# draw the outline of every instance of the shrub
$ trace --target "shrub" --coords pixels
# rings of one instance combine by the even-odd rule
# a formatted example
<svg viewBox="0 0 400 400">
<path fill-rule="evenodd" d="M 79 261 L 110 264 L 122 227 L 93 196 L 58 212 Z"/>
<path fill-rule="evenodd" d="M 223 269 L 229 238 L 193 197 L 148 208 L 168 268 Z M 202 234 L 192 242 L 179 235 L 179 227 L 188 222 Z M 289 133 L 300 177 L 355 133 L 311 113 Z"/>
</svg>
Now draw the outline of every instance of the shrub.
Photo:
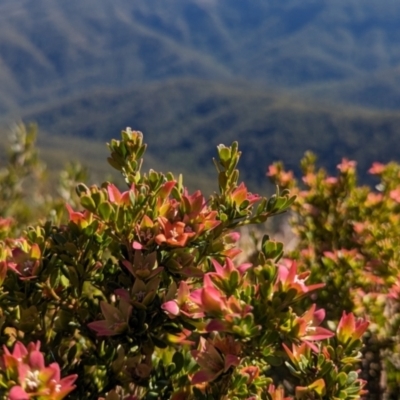
<svg viewBox="0 0 400 400">
<path fill-rule="evenodd" d="M 398 249 L 398 242 L 400 235 L 400 166 L 393 162 L 386 165 L 374 163 L 369 172 L 381 180 L 374 189 L 357 185 L 356 162 L 345 159 L 338 165 L 338 176 L 329 176 L 325 170 L 316 168 L 316 158 L 312 153 L 307 153 L 301 163 L 303 174 L 301 186 L 294 178 L 290 170 L 286 172 L 282 163 L 277 163 L 271 166 L 268 173 L 275 182 L 297 194 L 297 200 L 293 207 L 292 225 L 298 239 L 298 245 L 291 255 L 299 264 L 301 270 L 310 272 L 309 283 L 323 282 L 326 286 L 318 292 L 313 299 L 318 305 L 326 309 L 329 320 L 339 320 L 342 310 L 366 317 L 370 322 L 368 345 L 365 350 L 364 367 L 371 398 L 397 398 L 400 394 L 400 337 L 399 333 L 400 321 L 400 261 Z"/>
<path fill-rule="evenodd" d="M 303 308 L 304 299 L 314 295 L 324 284 L 308 284 L 309 271 L 298 272 L 297 262 L 283 258 L 283 245 L 264 236 L 255 262 L 236 265 L 233 260 L 240 251 L 235 245 L 239 236 L 236 230 L 242 226 L 261 223 L 285 211 L 293 204 L 295 198 L 286 189 L 268 198 L 250 193 L 239 179 L 237 165 L 240 155 L 237 142 L 228 147 L 219 144 L 217 161 L 219 191 L 206 200 L 201 192 L 188 193 L 183 184 L 183 178 L 150 170 L 146 175 L 140 169 L 145 148 L 142 133 L 128 129 L 122 132 L 122 140 L 111 140 L 109 164 L 122 173 L 128 187 L 122 192 L 110 181 L 98 186 L 77 185 L 80 209 L 67 204 L 69 219 L 65 224 L 52 221 L 28 227 L 19 238 L 6 237 L 0 244 L 0 322 L 3 353 L 0 359 L 0 394 L 13 400 L 18 399 L 99 399 L 358 399 L 363 393 L 364 383 L 357 373 L 362 335 L 369 324 L 345 311 L 332 331 L 324 325 L 325 310 L 312 303 Z"/>
</svg>

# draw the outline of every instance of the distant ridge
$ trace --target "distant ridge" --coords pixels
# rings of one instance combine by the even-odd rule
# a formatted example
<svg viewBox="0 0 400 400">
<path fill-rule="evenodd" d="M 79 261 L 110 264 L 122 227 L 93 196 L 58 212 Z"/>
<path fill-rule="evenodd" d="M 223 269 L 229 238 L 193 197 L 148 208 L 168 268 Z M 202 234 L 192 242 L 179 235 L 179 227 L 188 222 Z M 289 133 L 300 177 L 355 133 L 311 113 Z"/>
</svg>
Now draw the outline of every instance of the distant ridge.
<svg viewBox="0 0 400 400">
<path fill-rule="evenodd" d="M 0 6 L 0 115 L 19 112 L 26 107 L 46 104 L 73 95 L 83 94 L 96 88 L 121 89 L 134 84 L 184 77 L 215 80 L 240 79 L 269 87 L 295 89 L 318 98 L 331 97 L 332 100 L 375 107 L 400 108 L 399 91 L 392 88 L 389 101 L 375 100 L 374 93 L 382 93 L 390 82 L 398 82 L 400 59 L 400 1 L 386 0 L 384 6 L 376 0 L 284 0 L 257 0 L 247 1 L 225 0 L 211 1 L 189 0 L 169 0 L 167 7 L 164 0 L 84 0 L 55 1 L 51 0 L 19 1 L 3 0 Z M 332 97 L 324 90 L 333 87 Z"/>
<path fill-rule="evenodd" d="M 212 170 L 211 160 L 216 144 L 238 140 L 243 151 L 242 164 L 244 174 L 257 185 L 264 185 L 266 165 L 277 159 L 282 159 L 294 169 L 304 151 L 311 149 L 319 154 L 322 165 L 333 171 L 342 156 L 357 159 L 362 170 L 366 170 L 372 161 L 398 159 L 400 90 L 400 1 L 386 0 L 384 6 L 376 0 L 250 0 L 168 0 L 168 7 L 165 0 L 63 0 L 3 0 L 0 5 L 0 121 L 35 120 L 52 141 L 66 149 L 69 137 L 105 141 L 117 136 L 126 125 L 144 131 L 153 159 L 178 171 L 186 169 L 198 175 Z"/>
<path fill-rule="evenodd" d="M 334 107 L 320 103 L 302 101 L 295 97 L 238 85 L 232 85 L 192 79 L 176 79 L 146 85 L 122 91 L 97 91 L 56 104 L 50 108 L 24 115 L 25 120 L 36 120 L 47 134 L 65 136 L 70 135 L 107 141 L 116 136 L 123 127 L 128 126 L 144 132 L 151 156 L 176 170 L 187 170 L 208 174 L 213 170 L 211 159 L 215 154 L 215 146 L 222 142 L 228 144 L 237 139 L 243 152 L 241 164 L 244 175 L 259 186 L 265 181 L 265 172 L 268 164 L 279 159 L 284 160 L 290 168 L 297 168 L 299 160 L 307 149 L 319 154 L 321 163 L 333 172 L 343 156 L 358 160 L 361 172 L 365 172 L 374 161 L 400 160 L 396 144 L 400 139 L 400 112 L 376 111 L 353 107 Z"/>
</svg>

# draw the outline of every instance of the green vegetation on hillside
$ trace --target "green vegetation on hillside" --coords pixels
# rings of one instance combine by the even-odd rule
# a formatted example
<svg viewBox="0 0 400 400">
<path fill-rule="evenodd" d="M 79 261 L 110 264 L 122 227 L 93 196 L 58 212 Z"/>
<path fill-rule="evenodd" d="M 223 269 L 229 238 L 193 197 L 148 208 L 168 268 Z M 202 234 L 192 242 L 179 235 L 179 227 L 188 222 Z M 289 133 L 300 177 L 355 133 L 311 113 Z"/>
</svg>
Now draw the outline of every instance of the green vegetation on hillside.
<svg viewBox="0 0 400 400">
<path fill-rule="evenodd" d="M 289 167 L 294 168 L 306 150 L 311 150 L 318 154 L 323 165 L 332 171 L 344 156 L 357 160 L 362 170 L 367 170 L 373 161 L 399 160 L 396 144 L 399 136 L 400 113 L 373 111 L 357 108 L 334 107 L 316 102 L 304 102 L 291 96 L 270 93 L 240 84 L 232 85 L 189 79 L 183 79 L 151 84 L 122 91 L 97 91 L 56 104 L 52 107 L 26 114 L 25 119 L 38 121 L 40 128 L 53 137 L 69 135 L 85 137 L 95 140 L 109 140 L 120 125 L 127 126 L 143 131 L 148 142 L 152 144 L 150 156 L 161 165 L 165 163 L 177 170 L 185 170 L 195 174 L 214 174 L 214 168 L 210 162 L 215 146 L 223 142 L 232 142 L 236 137 L 240 140 L 244 154 L 241 160 L 242 171 L 247 179 L 257 186 L 265 184 L 265 173 L 267 165 L 275 160 L 284 160 Z"/>
<path fill-rule="evenodd" d="M 387 0 L 384 7 L 375 0 L 337 0 L 329 2 L 310 0 L 255 0 L 248 2 L 225 0 L 214 1 L 188 0 L 170 0 L 167 8 L 163 0 L 116 0 L 112 2 L 102 0 L 68 1 L 39 0 L 22 2 L 3 0 L 0 7 L 0 117 L 31 107 L 50 105 L 56 100 L 85 93 L 99 87 L 119 89 L 138 83 L 160 81 L 181 77 L 218 80 L 241 79 L 261 85 L 271 85 L 278 88 L 309 90 L 321 99 L 331 96 L 323 90 L 327 84 L 336 84 L 334 100 L 363 103 L 363 98 L 355 95 L 375 85 L 377 92 L 387 86 L 378 74 L 382 74 L 390 81 L 397 81 L 400 57 L 400 3 L 395 0 Z M 383 102 L 369 95 L 368 106 L 381 107 Z M 398 101 L 383 105 L 392 107 L 398 105 Z M 399 99 L 398 89 L 392 97 Z"/>
</svg>

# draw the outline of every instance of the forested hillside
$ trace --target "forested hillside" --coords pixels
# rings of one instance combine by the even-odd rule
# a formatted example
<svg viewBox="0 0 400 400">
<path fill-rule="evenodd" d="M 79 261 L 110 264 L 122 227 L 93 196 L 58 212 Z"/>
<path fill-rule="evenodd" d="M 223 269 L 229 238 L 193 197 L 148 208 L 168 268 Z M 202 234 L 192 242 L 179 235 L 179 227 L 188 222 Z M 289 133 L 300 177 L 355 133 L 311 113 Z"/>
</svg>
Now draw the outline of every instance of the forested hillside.
<svg viewBox="0 0 400 400">
<path fill-rule="evenodd" d="M 374 160 L 398 159 L 397 147 L 393 145 L 399 138 L 400 112 L 388 112 L 368 111 L 361 109 L 328 106 L 314 102 L 305 103 L 296 97 L 258 90 L 247 86 L 233 87 L 225 84 L 207 83 L 201 80 L 183 79 L 156 83 L 146 86 L 146 91 L 139 88 L 122 91 L 99 91 L 71 99 L 25 117 L 29 120 L 35 119 L 45 132 L 54 132 L 64 136 L 69 134 L 105 141 L 115 137 L 122 126 L 132 126 L 143 131 L 150 146 L 149 153 L 160 163 L 176 169 L 206 174 L 213 170 L 211 159 L 215 154 L 215 147 L 220 143 L 230 143 L 237 139 L 244 154 L 241 161 L 242 171 L 252 183 L 263 184 L 267 167 L 274 160 L 283 159 L 289 167 L 295 168 L 306 149 L 319 154 L 321 164 L 333 171 L 343 156 L 358 160 L 361 171 L 366 171 Z"/>
<path fill-rule="evenodd" d="M 243 161 L 251 178 L 259 181 L 268 162 L 282 157 L 289 165 L 296 165 L 303 151 L 311 148 L 319 154 L 324 164 L 332 168 L 342 156 L 355 157 L 365 168 L 372 160 L 398 158 L 393 146 L 398 140 L 398 111 L 400 103 L 400 24 L 400 2 L 388 0 L 383 8 L 376 0 L 297 1 L 255 0 L 247 2 L 227 0 L 168 0 L 168 7 L 163 0 L 85 0 L 55 1 L 51 0 L 19 1 L 3 0 L 0 7 L 0 119 L 6 122 L 21 118 L 27 121 L 36 120 L 43 131 L 54 137 L 59 134 L 104 139 L 117 135 L 120 129 L 128 125 L 144 131 L 156 156 L 161 155 L 168 163 L 190 165 L 193 170 L 200 170 L 218 143 L 238 139 L 246 152 Z M 184 156 L 189 148 L 191 156 Z"/>
</svg>

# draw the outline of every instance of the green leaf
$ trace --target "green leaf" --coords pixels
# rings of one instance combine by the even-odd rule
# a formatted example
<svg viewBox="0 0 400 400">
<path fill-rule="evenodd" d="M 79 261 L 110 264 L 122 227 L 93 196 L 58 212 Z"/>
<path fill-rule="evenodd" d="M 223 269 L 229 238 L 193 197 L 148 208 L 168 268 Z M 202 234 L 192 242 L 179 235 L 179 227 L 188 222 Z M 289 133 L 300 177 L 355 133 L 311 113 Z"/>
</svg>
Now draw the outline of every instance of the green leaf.
<svg viewBox="0 0 400 400">
<path fill-rule="evenodd" d="M 336 379 L 340 386 L 343 387 L 344 387 L 346 383 L 348 378 L 346 374 L 347 373 L 341 372 L 337 375 Z"/>
<path fill-rule="evenodd" d="M 358 375 L 356 371 L 351 371 L 348 373 L 347 380 L 347 385 L 351 385 L 353 383 L 358 379 Z"/>
<path fill-rule="evenodd" d="M 119 171 L 123 170 L 122 169 L 122 168 L 121 164 L 114 159 L 115 158 L 109 157 L 108 156 L 107 160 L 110 165 L 111 166 L 115 169 Z"/>
<path fill-rule="evenodd" d="M 73 287 L 78 288 L 79 286 L 79 276 L 75 268 L 76 267 L 68 267 L 69 274 L 68 278 L 70 282 Z"/>
<path fill-rule="evenodd" d="M 75 359 L 77 352 L 77 345 L 73 345 L 69 350 L 67 356 L 68 364 L 71 365 Z"/>
<path fill-rule="evenodd" d="M 168 347 L 167 343 L 166 343 L 162 340 L 154 336 L 151 337 L 151 338 L 153 342 L 156 347 L 161 348 L 163 349 Z"/>
<path fill-rule="evenodd" d="M 89 193 L 89 188 L 85 185 L 83 183 L 79 183 L 76 187 L 76 194 L 77 192 L 78 196 L 81 196 L 83 194 Z"/>
<path fill-rule="evenodd" d="M 184 365 L 184 361 L 185 361 L 184 357 L 181 352 L 178 352 L 178 351 L 174 353 L 172 360 L 176 367 L 174 373 L 175 374 L 179 373 L 182 369 Z"/>
<path fill-rule="evenodd" d="M 221 192 L 224 192 L 226 188 L 227 182 L 227 177 L 224 171 L 221 171 L 218 176 L 218 181 Z"/>
<path fill-rule="evenodd" d="M 145 144 L 141 146 L 138 150 L 136 154 L 137 159 L 141 158 L 145 152 L 147 147 L 147 145 Z"/>
<path fill-rule="evenodd" d="M 230 160 L 231 156 L 231 152 L 230 148 L 228 148 L 221 144 L 222 145 L 217 146 L 218 150 L 219 157 L 222 162 L 222 165 L 225 166 L 226 162 Z"/>
<path fill-rule="evenodd" d="M 95 203 L 91 197 L 87 195 L 85 195 L 80 198 L 80 202 L 83 207 L 89 211 L 95 213 L 96 211 L 96 207 Z"/>
<path fill-rule="evenodd" d="M 110 217 L 114 211 L 112 206 L 107 200 L 106 202 L 102 202 L 98 207 L 98 212 L 101 218 L 105 221 L 109 221 Z"/>
<path fill-rule="evenodd" d="M 283 361 L 283 358 L 281 357 L 270 355 L 265 358 L 266 362 L 272 366 L 278 367 L 278 366 L 282 365 Z"/>
</svg>

